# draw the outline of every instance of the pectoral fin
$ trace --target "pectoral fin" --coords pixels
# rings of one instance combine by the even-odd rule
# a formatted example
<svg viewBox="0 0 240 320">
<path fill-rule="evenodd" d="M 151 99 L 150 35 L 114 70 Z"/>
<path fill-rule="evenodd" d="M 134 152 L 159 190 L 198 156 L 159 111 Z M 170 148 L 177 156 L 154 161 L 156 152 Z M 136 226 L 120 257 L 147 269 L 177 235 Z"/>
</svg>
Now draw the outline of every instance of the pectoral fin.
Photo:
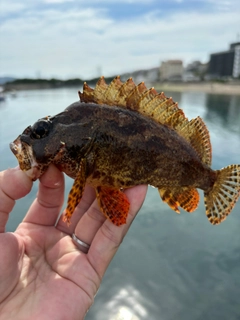
<svg viewBox="0 0 240 320">
<path fill-rule="evenodd" d="M 130 205 L 129 201 L 127 197 L 123 192 L 115 188 L 103 187 L 100 186 L 96 188 L 96 193 L 99 205 L 104 215 L 116 225 L 119 226 L 126 223 L 126 219 L 128 214 Z"/>
<path fill-rule="evenodd" d="M 199 196 L 198 192 L 195 188 L 189 187 L 183 187 L 171 188 L 163 187 L 158 189 L 160 195 L 163 201 L 167 203 L 171 208 L 172 209 L 178 213 L 180 213 L 178 206 L 182 207 L 182 208 L 188 212 L 193 212 L 198 206 L 199 200 Z"/>
<path fill-rule="evenodd" d="M 84 189 L 86 182 L 86 159 L 81 159 L 80 165 L 75 179 L 72 187 L 69 193 L 68 198 L 67 207 L 64 214 L 63 219 L 64 222 L 67 222 L 68 226 L 70 223 L 71 217 L 76 207 L 79 203 L 82 197 Z"/>
</svg>

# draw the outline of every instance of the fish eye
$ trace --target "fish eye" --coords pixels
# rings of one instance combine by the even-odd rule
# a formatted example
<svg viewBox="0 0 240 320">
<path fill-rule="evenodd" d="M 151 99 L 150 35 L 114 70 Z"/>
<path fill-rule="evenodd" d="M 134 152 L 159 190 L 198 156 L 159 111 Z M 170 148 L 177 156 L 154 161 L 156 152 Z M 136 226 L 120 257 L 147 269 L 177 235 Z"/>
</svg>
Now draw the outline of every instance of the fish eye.
<svg viewBox="0 0 240 320">
<path fill-rule="evenodd" d="M 36 139 L 40 139 L 43 138 L 48 135 L 50 127 L 50 122 L 45 120 L 41 120 L 37 122 L 32 126 L 32 135 L 31 133 L 32 138 Z"/>
</svg>

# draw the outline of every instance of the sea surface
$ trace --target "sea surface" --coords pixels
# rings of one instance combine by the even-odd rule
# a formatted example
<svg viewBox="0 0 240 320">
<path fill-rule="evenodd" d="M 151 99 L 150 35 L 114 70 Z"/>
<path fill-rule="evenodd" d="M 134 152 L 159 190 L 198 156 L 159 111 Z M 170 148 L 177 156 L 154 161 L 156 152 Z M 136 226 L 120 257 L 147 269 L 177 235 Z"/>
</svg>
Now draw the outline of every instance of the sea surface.
<svg viewBox="0 0 240 320">
<path fill-rule="evenodd" d="M 213 320 L 240 320 L 240 200 L 236 205 L 230 216 L 219 226 L 211 225 L 205 215 L 202 190 L 200 191 L 201 201 L 198 209 L 192 214 L 183 211 L 178 215 L 162 202 L 156 189 L 149 187 L 146 201 L 106 273 L 94 303 L 86 317 L 87 320 Z M 233 163 L 240 163 L 240 96 L 217 95 L 195 92 L 166 92 L 167 96 L 172 96 L 189 118 L 200 116 L 204 119 L 210 132 L 212 144 L 213 156 L 212 168 L 217 169 Z M 66 89 L 19 91 L 16 96 L 8 95 L 6 101 L 0 103 L 0 171 L 17 165 L 17 161 L 9 149 L 9 145 L 26 127 L 42 117 L 60 112 L 71 103 L 78 100 L 77 88 Z M 38 182 L 35 182 L 30 194 L 17 202 L 8 222 L 7 231 L 13 231 L 21 221 L 37 192 Z M 66 178 L 66 196 L 72 185 L 72 179 Z"/>
</svg>

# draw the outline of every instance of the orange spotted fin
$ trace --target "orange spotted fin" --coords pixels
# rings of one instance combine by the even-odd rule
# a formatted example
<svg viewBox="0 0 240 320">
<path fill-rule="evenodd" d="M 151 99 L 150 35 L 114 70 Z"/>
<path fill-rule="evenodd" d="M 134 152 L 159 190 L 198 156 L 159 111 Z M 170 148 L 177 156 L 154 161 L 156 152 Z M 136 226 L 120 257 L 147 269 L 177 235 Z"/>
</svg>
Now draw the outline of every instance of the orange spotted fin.
<svg viewBox="0 0 240 320">
<path fill-rule="evenodd" d="M 170 207 L 170 208 L 179 214 L 180 212 L 178 208 L 179 204 L 179 203 L 175 197 L 173 196 L 172 191 L 168 188 L 164 188 L 159 188 L 158 189 L 160 196 L 164 202 L 166 202 Z"/>
<path fill-rule="evenodd" d="M 178 213 L 180 213 L 178 206 L 182 207 L 182 208 L 188 212 L 192 212 L 197 209 L 199 201 L 199 195 L 198 191 L 194 188 L 190 187 L 173 187 L 171 188 L 167 187 L 163 187 L 158 189 L 160 195 L 163 201 L 167 203 L 171 208 L 172 209 Z"/>
<path fill-rule="evenodd" d="M 72 187 L 70 191 L 68 196 L 67 207 L 65 211 L 65 213 L 63 217 L 63 221 L 70 225 L 70 223 L 71 217 L 76 207 L 79 203 L 82 197 L 86 181 L 86 159 L 82 159 L 80 163 L 79 169 L 78 171 Z"/>
<path fill-rule="evenodd" d="M 130 204 L 128 199 L 126 195 L 121 191 L 117 189 L 113 188 L 99 186 L 99 187 L 96 188 L 96 193 L 99 205 L 101 209 L 101 210 L 108 219 L 114 224 L 118 226 L 119 226 L 126 223 L 127 216 L 129 211 Z"/>
<path fill-rule="evenodd" d="M 240 195 L 240 165 L 231 165 L 220 170 L 215 171 L 217 176 L 217 177 L 212 189 L 208 192 L 204 192 L 204 197 L 206 210 L 206 214 L 210 222 L 215 225 L 221 223 L 229 215 Z"/>
</svg>

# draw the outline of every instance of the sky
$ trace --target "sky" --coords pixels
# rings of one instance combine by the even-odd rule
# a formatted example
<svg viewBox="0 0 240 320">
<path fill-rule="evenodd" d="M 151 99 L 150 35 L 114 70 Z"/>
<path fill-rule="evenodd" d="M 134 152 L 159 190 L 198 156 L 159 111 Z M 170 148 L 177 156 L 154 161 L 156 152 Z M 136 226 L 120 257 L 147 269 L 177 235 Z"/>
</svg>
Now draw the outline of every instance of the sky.
<svg viewBox="0 0 240 320">
<path fill-rule="evenodd" d="M 78 77 L 85 80 L 102 75 L 109 76 L 137 70 L 158 67 L 162 61 L 173 59 L 182 59 L 185 66 L 195 60 L 199 60 L 204 63 L 209 61 L 210 53 L 227 50 L 231 43 L 240 41 L 240 0 L 102 0 L 77 0 L 0 0 L 0 76 L 54 78 L 66 79 Z"/>
</svg>

